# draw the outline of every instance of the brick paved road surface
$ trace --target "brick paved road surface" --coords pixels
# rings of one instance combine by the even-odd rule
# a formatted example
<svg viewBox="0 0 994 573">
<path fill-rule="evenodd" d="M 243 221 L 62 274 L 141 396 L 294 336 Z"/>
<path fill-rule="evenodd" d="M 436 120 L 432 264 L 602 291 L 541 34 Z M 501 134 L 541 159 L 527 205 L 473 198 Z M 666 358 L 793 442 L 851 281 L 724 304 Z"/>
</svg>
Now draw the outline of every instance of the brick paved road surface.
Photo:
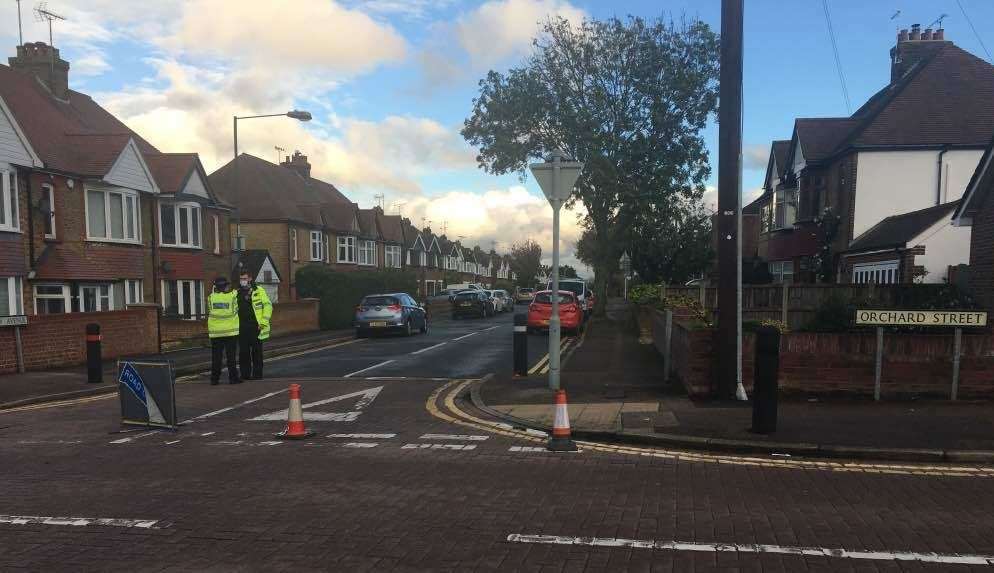
<svg viewBox="0 0 994 573">
<path fill-rule="evenodd" d="M 233 407 L 184 425 L 178 433 L 117 432 L 115 399 L 0 414 L 0 570 L 66 571 L 321 570 L 348 571 L 430 570 L 437 571 L 701 571 L 739 569 L 749 571 L 931 571 L 970 570 L 970 565 L 818 556 L 537 544 L 507 541 L 512 534 L 593 537 L 663 542 L 754 544 L 892 552 L 994 554 L 994 478 L 843 472 L 671 459 L 589 449 L 574 455 L 529 450 L 541 444 L 477 426 L 457 424 L 430 413 L 426 403 L 436 390 L 447 389 L 433 403 L 443 416 L 458 416 L 442 400 L 454 386 L 444 380 L 341 378 L 345 371 L 381 357 L 358 348 L 401 346 L 405 356 L 433 341 L 367 341 L 325 352 L 325 360 L 312 362 L 312 355 L 282 362 L 290 376 L 232 386 L 179 384 L 179 408 L 186 419 Z M 282 427 L 280 420 L 251 420 L 286 409 L 285 387 L 290 380 L 301 383 L 305 405 L 355 393 L 349 398 L 305 408 L 316 436 L 303 442 L 274 442 L 271 435 Z M 509 334 L 479 333 L 480 345 L 395 359 L 415 371 L 433 362 L 471 372 L 472 352 L 480 353 L 484 371 L 501 356 L 480 348 Z M 2 523 L 6 516 L 113 518 L 156 521 L 154 527 L 95 524 Z M 462 399 L 455 406 L 477 416 Z"/>
</svg>

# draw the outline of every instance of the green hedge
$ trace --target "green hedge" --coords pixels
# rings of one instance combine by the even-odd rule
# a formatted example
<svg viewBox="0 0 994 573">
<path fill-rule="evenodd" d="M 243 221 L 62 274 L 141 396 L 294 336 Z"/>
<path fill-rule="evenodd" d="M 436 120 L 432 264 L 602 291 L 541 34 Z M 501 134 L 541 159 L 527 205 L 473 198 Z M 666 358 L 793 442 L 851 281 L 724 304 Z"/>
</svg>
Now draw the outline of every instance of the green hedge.
<svg viewBox="0 0 994 573">
<path fill-rule="evenodd" d="M 317 265 L 311 265 L 298 270 L 296 274 L 296 286 L 299 297 L 314 298 L 320 299 L 319 324 L 321 329 L 339 329 L 351 327 L 354 316 L 355 307 L 363 297 L 372 294 L 399 292 L 405 292 L 416 298 L 417 286 L 417 276 L 413 271 L 389 270 L 341 272 Z"/>
</svg>

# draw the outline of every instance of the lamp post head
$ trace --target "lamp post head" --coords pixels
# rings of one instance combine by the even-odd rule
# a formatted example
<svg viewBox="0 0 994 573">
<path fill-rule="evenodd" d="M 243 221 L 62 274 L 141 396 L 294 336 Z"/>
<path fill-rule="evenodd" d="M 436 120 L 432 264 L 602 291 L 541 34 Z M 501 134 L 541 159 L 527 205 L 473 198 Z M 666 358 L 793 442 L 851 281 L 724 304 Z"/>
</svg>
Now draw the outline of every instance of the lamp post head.
<svg viewBox="0 0 994 573">
<path fill-rule="evenodd" d="M 307 111 L 296 110 L 292 110 L 288 112 L 287 111 L 286 116 L 295 119 L 306 122 L 312 120 L 312 114 Z"/>
</svg>

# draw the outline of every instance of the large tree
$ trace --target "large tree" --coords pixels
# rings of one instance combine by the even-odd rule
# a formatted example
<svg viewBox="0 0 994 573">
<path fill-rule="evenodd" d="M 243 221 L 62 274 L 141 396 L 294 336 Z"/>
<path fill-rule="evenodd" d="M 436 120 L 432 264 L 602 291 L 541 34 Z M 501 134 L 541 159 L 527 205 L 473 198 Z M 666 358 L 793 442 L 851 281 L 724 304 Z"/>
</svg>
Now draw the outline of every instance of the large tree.
<svg viewBox="0 0 994 573">
<path fill-rule="evenodd" d="M 518 171 L 524 177 L 528 162 L 558 149 L 586 164 L 567 207 L 580 201 L 586 209 L 585 225 L 597 247 L 586 249 L 595 272 L 598 312 L 602 312 L 609 277 L 617 270 L 619 257 L 630 243 L 632 228 L 639 214 L 651 208 L 665 216 L 671 204 L 699 197 L 710 171 L 705 145 L 700 133 L 717 104 L 718 36 L 705 24 L 698 21 L 682 24 L 631 17 L 626 20 L 586 20 L 577 26 L 561 18 L 545 21 L 531 56 L 524 64 L 503 74 L 492 70 L 480 83 L 480 93 L 461 134 L 479 149 L 478 162 L 486 172 L 501 174 Z"/>
<path fill-rule="evenodd" d="M 669 205 L 664 214 L 654 205 L 638 215 L 632 229 L 632 237 L 630 250 L 632 270 L 644 281 L 654 283 L 683 284 L 690 279 L 701 277 L 712 261 L 713 253 L 711 242 L 711 215 L 698 197 Z"/>
<path fill-rule="evenodd" d="M 511 260 L 510 265 L 513 272 L 516 273 L 518 286 L 531 288 L 535 286 L 536 282 L 536 277 L 541 269 L 541 260 L 542 250 L 540 245 L 531 239 L 526 241 L 512 245 L 510 255 Z"/>
</svg>

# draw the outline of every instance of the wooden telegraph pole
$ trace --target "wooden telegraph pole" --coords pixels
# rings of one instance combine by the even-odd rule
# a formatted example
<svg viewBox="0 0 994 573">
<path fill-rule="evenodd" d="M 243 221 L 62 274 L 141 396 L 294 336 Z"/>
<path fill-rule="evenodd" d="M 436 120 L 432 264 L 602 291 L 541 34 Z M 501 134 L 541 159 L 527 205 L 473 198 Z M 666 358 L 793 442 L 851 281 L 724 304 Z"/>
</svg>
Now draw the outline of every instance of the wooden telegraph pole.
<svg viewBox="0 0 994 573">
<path fill-rule="evenodd" d="M 718 229 L 718 338 L 716 350 L 718 354 L 717 385 L 719 399 L 733 399 L 740 376 L 741 352 L 741 235 L 742 100 L 743 50 L 743 0 L 722 0 L 721 25 L 721 38 L 719 132 Z"/>
</svg>

